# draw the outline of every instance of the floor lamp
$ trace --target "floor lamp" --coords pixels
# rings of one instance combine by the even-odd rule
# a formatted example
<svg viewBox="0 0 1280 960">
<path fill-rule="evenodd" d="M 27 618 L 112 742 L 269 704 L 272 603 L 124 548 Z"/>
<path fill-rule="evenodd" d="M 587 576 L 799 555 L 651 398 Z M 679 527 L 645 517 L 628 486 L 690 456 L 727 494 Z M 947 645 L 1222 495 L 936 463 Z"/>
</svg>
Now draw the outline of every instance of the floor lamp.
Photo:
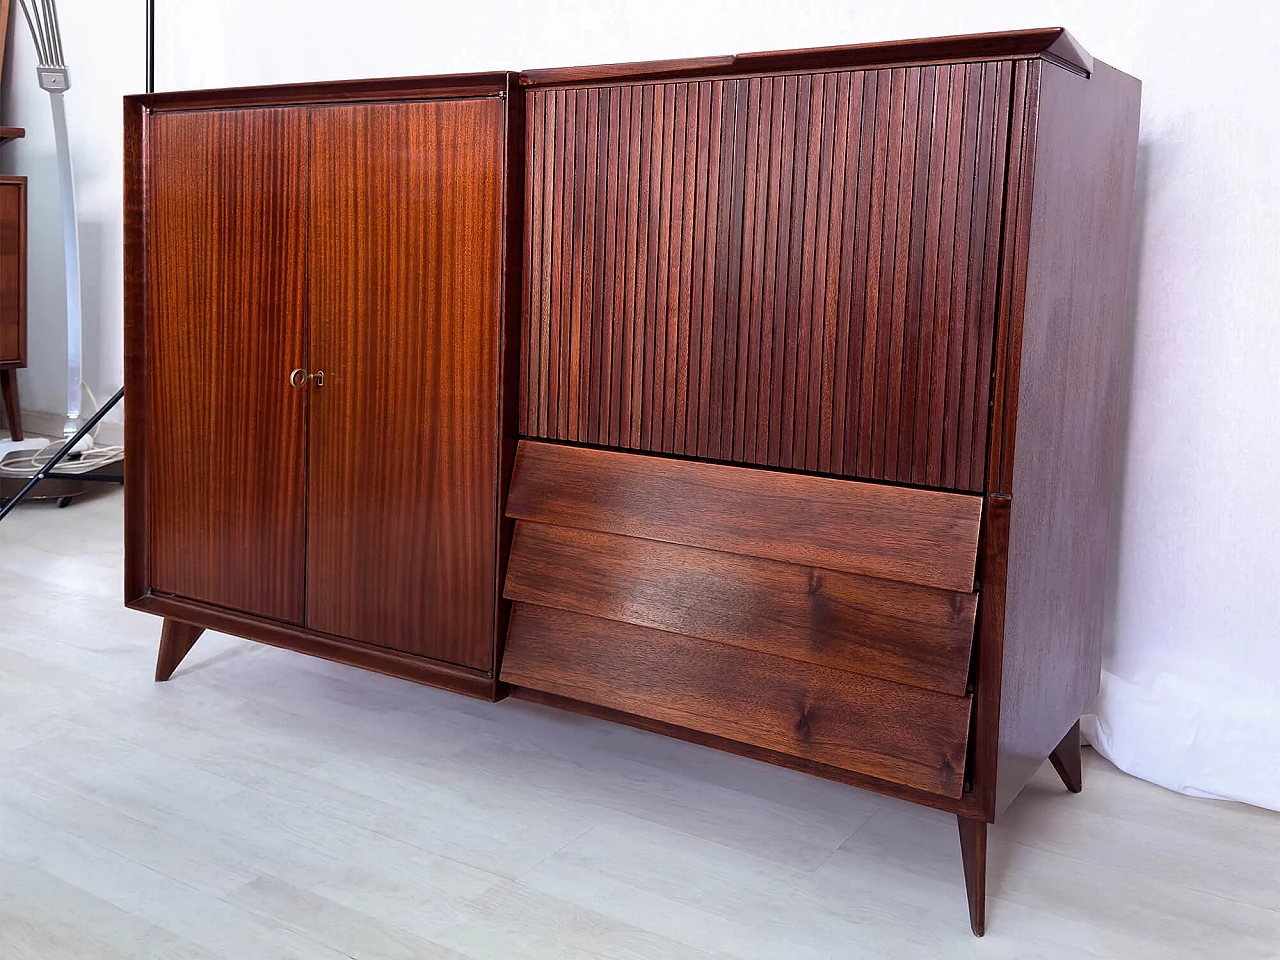
<svg viewBox="0 0 1280 960">
<path fill-rule="evenodd" d="M 64 60 L 55 0 L 19 0 L 37 51 L 39 86 L 50 95 L 62 210 L 65 266 L 67 340 L 67 416 L 62 435 L 70 439 L 80 428 L 82 396 L 82 315 L 78 223 L 76 213 L 73 173 L 63 98 L 70 85 L 69 75 Z"/>
</svg>

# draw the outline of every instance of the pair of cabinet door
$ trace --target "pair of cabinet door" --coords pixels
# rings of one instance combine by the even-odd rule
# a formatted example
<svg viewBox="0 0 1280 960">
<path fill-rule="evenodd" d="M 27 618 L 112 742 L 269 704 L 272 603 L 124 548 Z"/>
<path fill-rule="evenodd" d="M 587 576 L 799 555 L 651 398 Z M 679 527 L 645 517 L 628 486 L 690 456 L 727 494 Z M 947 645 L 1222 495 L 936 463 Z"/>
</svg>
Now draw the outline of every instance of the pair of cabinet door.
<svg viewBox="0 0 1280 960">
<path fill-rule="evenodd" d="M 148 569 L 152 590 L 482 670 L 491 669 L 496 574 L 504 103 L 498 97 L 477 99 L 212 110 L 155 114 L 147 131 L 146 241 L 148 426 Z"/>
</svg>

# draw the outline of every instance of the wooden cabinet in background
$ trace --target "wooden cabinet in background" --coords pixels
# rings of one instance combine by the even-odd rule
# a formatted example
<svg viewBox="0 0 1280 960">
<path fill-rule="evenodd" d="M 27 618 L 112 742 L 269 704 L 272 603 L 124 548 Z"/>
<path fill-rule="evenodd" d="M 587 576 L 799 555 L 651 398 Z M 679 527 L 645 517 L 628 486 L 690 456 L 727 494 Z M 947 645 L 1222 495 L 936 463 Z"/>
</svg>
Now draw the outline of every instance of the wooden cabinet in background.
<svg viewBox="0 0 1280 960">
<path fill-rule="evenodd" d="M 508 311 L 505 271 L 512 179 L 505 164 L 512 77 L 499 74 L 413 81 L 144 96 L 126 99 L 129 443 L 127 600 L 177 623 L 165 631 L 167 645 L 195 642 L 190 628 L 213 628 L 487 696 L 496 695 L 495 644 L 506 622 L 498 600 L 502 484 L 510 469 L 512 439 L 503 448 L 504 424 L 513 418 L 515 396 L 504 394 Z M 157 673 L 167 675 L 182 657 L 169 648 Z"/>
<path fill-rule="evenodd" d="M 27 178 L 23 176 L 0 176 L 0 386 L 11 438 L 17 440 L 23 439 L 20 404 L 17 382 L 17 370 L 27 365 Z"/>
</svg>

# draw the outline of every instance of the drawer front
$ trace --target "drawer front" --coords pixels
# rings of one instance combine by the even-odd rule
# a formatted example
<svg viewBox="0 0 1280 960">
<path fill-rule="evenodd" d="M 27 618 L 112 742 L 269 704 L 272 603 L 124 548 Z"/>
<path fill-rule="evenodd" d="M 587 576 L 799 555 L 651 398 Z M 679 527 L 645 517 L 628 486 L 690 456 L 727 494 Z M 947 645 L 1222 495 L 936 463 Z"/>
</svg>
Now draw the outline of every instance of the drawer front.
<svg viewBox="0 0 1280 960">
<path fill-rule="evenodd" d="M 520 521 L 515 532 L 504 590 L 509 599 L 662 630 L 958 695 L 966 691 L 978 596 L 662 542 Z"/>
<path fill-rule="evenodd" d="M 962 490 L 982 489 L 1013 65 L 992 62 L 733 79 L 637 83 L 529 91 L 527 95 L 525 323 L 521 383 L 521 432 L 528 436 Z"/>
<path fill-rule="evenodd" d="M 962 592 L 973 590 L 981 512 L 981 497 L 838 480 L 528 441 L 520 441 L 506 513 L 513 518 L 680 544 Z"/>
<path fill-rule="evenodd" d="M 519 602 L 513 609 L 501 675 L 503 682 L 531 688 L 955 798 L 961 796 L 971 697 L 956 697 L 693 638 Z"/>
<path fill-rule="evenodd" d="M 501 675 L 502 680 L 935 792 L 959 796 L 970 707 L 967 691 L 978 597 L 973 588 L 981 500 L 975 497 L 523 441 L 518 450 L 507 514 L 516 519 L 504 595 L 515 602 Z"/>
</svg>

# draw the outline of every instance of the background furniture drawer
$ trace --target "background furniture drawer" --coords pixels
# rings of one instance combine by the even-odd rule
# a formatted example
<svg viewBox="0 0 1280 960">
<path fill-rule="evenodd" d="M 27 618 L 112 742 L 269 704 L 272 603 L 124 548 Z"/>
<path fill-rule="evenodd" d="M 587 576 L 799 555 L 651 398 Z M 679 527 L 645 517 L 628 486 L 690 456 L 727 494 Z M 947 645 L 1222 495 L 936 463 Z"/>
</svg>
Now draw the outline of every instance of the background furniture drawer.
<svg viewBox="0 0 1280 960">
<path fill-rule="evenodd" d="M 518 602 L 513 610 L 502 670 L 503 681 L 860 773 L 953 798 L 961 796 L 972 697 L 958 697 L 680 635 Z"/>
</svg>

